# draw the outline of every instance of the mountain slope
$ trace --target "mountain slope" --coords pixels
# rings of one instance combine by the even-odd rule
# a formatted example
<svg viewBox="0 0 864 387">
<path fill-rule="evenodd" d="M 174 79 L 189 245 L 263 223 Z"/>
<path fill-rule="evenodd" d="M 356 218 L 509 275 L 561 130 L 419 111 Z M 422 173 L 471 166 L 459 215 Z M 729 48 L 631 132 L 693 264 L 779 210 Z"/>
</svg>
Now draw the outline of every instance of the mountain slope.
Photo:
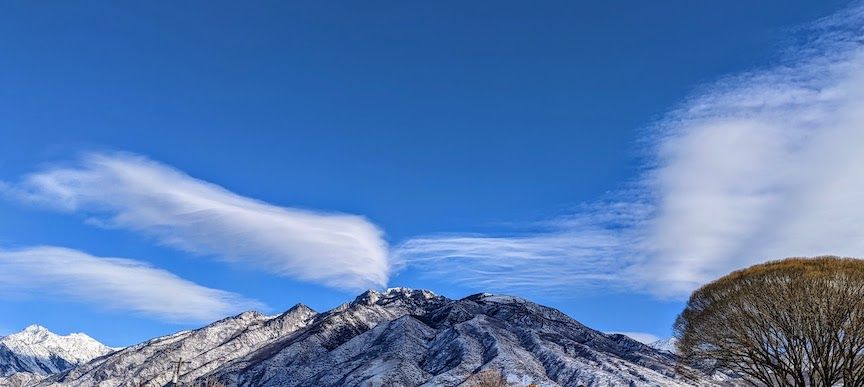
<svg viewBox="0 0 864 387">
<path fill-rule="evenodd" d="M 517 298 L 481 294 L 454 301 L 423 291 L 397 289 L 383 294 L 371 291 L 317 319 L 305 329 L 258 352 L 232 362 L 212 373 L 211 377 L 230 385 L 249 386 L 331 386 L 354 385 L 385 386 L 450 386 L 462 384 L 473 374 L 486 369 L 500 369 L 510 382 L 515 384 L 610 386 L 686 386 L 691 384 L 675 378 L 675 355 L 656 350 L 622 335 L 607 335 L 584 326 L 560 312 Z"/>
<path fill-rule="evenodd" d="M 709 380 L 698 382 L 681 380 L 675 373 L 676 357 L 672 353 L 657 350 L 622 335 L 604 333 L 588 328 L 559 311 L 518 298 L 480 294 L 453 301 L 426 291 L 399 288 L 385 292 L 367 291 L 352 301 L 319 315 L 300 304 L 280 316 L 270 317 L 250 312 L 222 320 L 200 329 L 163 337 L 124 349 L 43 380 L 40 386 L 162 386 L 170 380 L 178 360 L 182 359 L 179 381 L 186 385 L 199 385 L 218 380 L 228 386 L 461 386 L 473 375 L 485 370 L 499 370 L 512 385 L 569 386 L 667 386 L 672 387 L 715 384 Z"/>
<path fill-rule="evenodd" d="M 39 375 L 46 375 L 60 372 L 111 352 L 113 350 L 84 334 L 74 333 L 64 336 L 57 335 L 38 325 L 31 325 L 20 332 L 0 338 L 0 376 L 9 376 L 16 373 L 27 373 Z"/>
<path fill-rule="evenodd" d="M 181 380 L 193 380 L 233 359 L 254 351 L 305 326 L 317 313 L 304 305 L 298 305 L 277 316 L 265 316 L 257 312 L 248 312 L 221 320 L 199 329 L 161 337 L 118 351 L 110 356 L 104 357 L 44 380 L 43 385 L 103 386 L 161 386 L 170 381 L 178 361 L 187 362 L 181 364 Z"/>
</svg>

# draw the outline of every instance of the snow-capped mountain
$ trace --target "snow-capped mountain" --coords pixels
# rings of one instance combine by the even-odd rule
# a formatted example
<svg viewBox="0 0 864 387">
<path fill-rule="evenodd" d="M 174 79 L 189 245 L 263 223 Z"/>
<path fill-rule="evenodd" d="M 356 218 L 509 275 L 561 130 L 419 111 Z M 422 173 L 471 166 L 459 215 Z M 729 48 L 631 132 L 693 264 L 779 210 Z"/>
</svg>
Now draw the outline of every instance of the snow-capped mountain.
<svg viewBox="0 0 864 387">
<path fill-rule="evenodd" d="M 112 349 L 82 333 L 74 333 L 64 336 L 57 335 L 38 325 L 30 325 L 22 331 L 0 338 L 0 376 L 6 377 L 16 373 L 28 373 L 38 375 L 46 375 L 60 372 L 77 365 L 85 363 L 97 357 L 110 353 Z"/>
<path fill-rule="evenodd" d="M 707 379 L 703 382 L 682 379 L 675 373 L 676 357 L 672 353 L 657 350 L 623 335 L 602 333 L 584 326 L 561 312 L 519 298 L 479 294 L 454 301 L 427 291 L 398 288 L 383 292 L 367 291 L 350 302 L 323 313 L 317 313 L 300 304 L 277 316 L 265 316 L 255 312 L 248 312 L 216 322 L 203 328 L 158 338 L 124 349 L 45 379 L 38 386 L 164 386 L 179 368 L 178 379 L 182 385 L 199 385 L 218 380 L 228 386 L 456 386 L 464 383 L 476 373 L 486 370 L 499 370 L 513 385 L 566 386 L 685 386 L 716 383 Z"/>
</svg>

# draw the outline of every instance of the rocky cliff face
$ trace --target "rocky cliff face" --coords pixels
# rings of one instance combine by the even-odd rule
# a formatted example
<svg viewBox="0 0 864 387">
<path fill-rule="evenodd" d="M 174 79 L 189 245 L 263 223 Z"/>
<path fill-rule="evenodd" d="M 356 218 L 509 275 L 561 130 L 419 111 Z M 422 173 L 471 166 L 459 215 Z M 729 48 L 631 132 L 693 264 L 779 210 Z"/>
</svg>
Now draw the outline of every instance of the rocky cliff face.
<svg viewBox="0 0 864 387">
<path fill-rule="evenodd" d="M 179 382 L 184 385 L 197 385 L 217 381 L 232 386 L 454 386 L 465 383 L 472 375 L 485 370 L 499 370 L 512 385 L 567 386 L 685 386 L 719 383 L 708 379 L 699 382 L 684 380 L 675 374 L 675 354 L 652 348 L 622 335 L 610 335 L 588 328 L 559 311 L 518 298 L 480 294 L 453 301 L 424 290 L 392 289 L 385 292 L 367 291 L 353 301 L 319 314 L 300 304 L 280 316 L 270 317 L 250 312 L 216 322 L 206 327 L 159 338 L 121 350 L 43 380 L 40 385 L 71 386 L 162 386 L 169 382 L 180 359 Z"/>
</svg>

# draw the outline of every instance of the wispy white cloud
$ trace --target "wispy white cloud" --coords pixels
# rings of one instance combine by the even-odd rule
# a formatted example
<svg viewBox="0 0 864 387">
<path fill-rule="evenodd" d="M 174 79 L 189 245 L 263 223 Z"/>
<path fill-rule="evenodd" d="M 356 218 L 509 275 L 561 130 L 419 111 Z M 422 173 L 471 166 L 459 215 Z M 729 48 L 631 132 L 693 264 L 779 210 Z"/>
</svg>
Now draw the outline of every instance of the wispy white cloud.
<svg viewBox="0 0 864 387">
<path fill-rule="evenodd" d="M 358 289 L 385 285 L 391 268 L 387 245 L 379 228 L 360 216 L 281 207 L 238 195 L 218 186 L 192 177 L 180 171 L 142 156 L 125 153 L 86 154 L 73 165 L 53 168 L 26 176 L 19 183 L 11 184 L 5 190 L 24 201 L 44 205 L 60 211 L 86 214 L 89 222 L 106 227 L 133 230 L 156 238 L 164 244 L 195 253 L 249 265 L 275 274 L 338 288 Z"/>
<path fill-rule="evenodd" d="M 661 123 L 654 170 L 645 177 L 645 186 L 652 196 L 657 210 L 644 231 L 643 258 L 627 272 L 651 291 L 661 295 L 684 295 L 695 287 L 729 271 L 769 259 L 823 254 L 864 255 L 864 201 L 864 181 L 859 177 L 864 164 L 864 60 L 864 8 L 858 7 L 820 23 L 818 46 L 808 46 L 782 66 L 729 78 L 710 88 Z"/>
<path fill-rule="evenodd" d="M 864 7 L 859 5 L 807 28 L 808 42 L 794 48 L 776 67 L 730 77 L 705 87 L 649 130 L 650 155 L 636 188 L 628 191 L 630 205 L 600 205 L 569 217 L 580 221 L 549 230 L 513 235 L 441 235 L 410 239 L 397 248 L 397 254 L 410 263 L 430 266 L 433 273 L 448 281 L 509 289 L 516 287 L 559 293 L 594 285 L 642 291 L 665 297 L 683 297 L 699 285 L 737 268 L 766 260 L 792 256 L 827 254 L 864 256 L 864 178 L 864 75 Z M 622 227 L 595 220 L 617 216 L 633 219 Z"/>
<path fill-rule="evenodd" d="M 613 256 L 623 258 L 624 253 L 635 238 L 630 232 L 650 208 L 643 205 L 630 203 L 616 203 L 586 208 L 577 215 L 533 225 L 542 231 L 494 236 L 476 235 L 434 235 L 409 239 L 395 247 L 394 255 L 430 277 L 442 279 L 467 287 L 487 291 L 513 292 L 528 295 L 568 295 L 576 285 L 583 287 L 606 286 L 620 281 L 619 273 L 627 267 L 628 259 L 608 259 Z"/>
<path fill-rule="evenodd" d="M 262 304 L 230 292 L 204 287 L 142 262 L 129 259 L 96 257 L 80 251 L 60 247 L 41 246 L 16 249 L 0 250 L 0 295 L 19 297 L 49 297 L 67 299 L 99 307 L 129 312 L 173 322 L 206 322 L 245 310 L 262 308 Z"/>
</svg>

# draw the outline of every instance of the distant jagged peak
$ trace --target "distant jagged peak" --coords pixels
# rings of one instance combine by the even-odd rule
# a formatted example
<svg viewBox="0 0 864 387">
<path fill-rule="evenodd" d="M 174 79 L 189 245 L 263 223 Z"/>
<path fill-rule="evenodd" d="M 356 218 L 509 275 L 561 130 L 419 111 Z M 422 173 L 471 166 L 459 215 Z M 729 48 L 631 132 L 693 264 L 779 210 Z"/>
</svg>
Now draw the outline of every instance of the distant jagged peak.
<svg viewBox="0 0 864 387">
<path fill-rule="evenodd" d="M 108 347 L 87 335 L 82 333 L 71 333 L 67 335 L 57 335 L 42 326 L 34 324 L 26 327 L 22 331 L 0 338 L 0 349 L 7 352 L 11 358 L 0 359 L 0 368 L 3 374 L 8 374 L 12 372 L 29 372 L 43 375 L 49 373 L 58 372 L 70 366 L 82 363 L 114 351 L 115 349 Z"/>
<path fill-rule="evenodd" d="M 52 344 L 56 344 L 64 342 L 77 343 L 92 344 L 92 346 L 101 346 L 107 348 L 98 341 L 83 333 L 72 333 L 65 335 L 59 335 L 52 332 L 43 326 L 35 324 L 31 324 L 19 332 L 0 338 L 0 343 L 7 344 L 13 344 L 17 343 L 30 345 L 33 344 L 41 344 L 45 343 Z"/>
<path fill-rule="evenodd" d="M 40 325 L 32 324 L 20 331 L 9 335 L 0 340 L 16 340 L 24 342 L 36 342 L 43 341 L 57 335 L 51 332 L 46 328 Z"/>
<path fill-rule="evenodd" d="M 404 300 L 423 301 L 444 298 L 431 291 L 423 289 L 416 289 L 404 287 L 391 287 L 382 292 L 372 289 L 366 291 L 357 296 L 351 304 L 372 305 L 391 302 L 394 300 Z"/>
</svg>

